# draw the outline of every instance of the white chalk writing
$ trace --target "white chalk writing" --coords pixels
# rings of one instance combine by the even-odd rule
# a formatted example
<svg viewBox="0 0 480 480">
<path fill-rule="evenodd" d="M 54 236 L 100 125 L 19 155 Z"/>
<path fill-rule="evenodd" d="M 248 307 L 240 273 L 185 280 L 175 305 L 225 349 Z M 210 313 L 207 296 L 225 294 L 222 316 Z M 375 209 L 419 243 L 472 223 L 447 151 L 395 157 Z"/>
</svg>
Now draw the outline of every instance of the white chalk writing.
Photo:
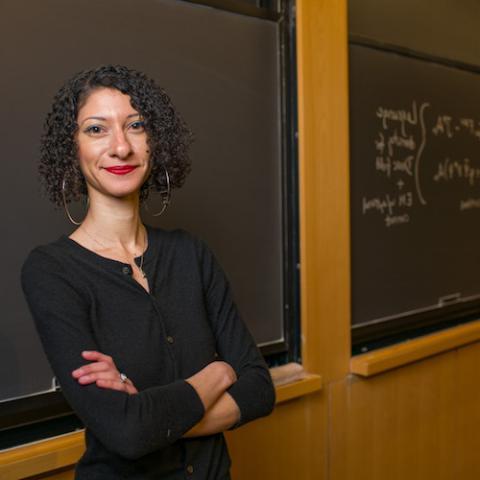
<svg viewBox="0 0 480 480">
<path fill-rule="evenodd" d="M 462 211 L 474 209 L 479 209 L 480 207 L 480 198 L 476 198 L 474 199 L 470 198 L 470 199 L 460 201 L 460 211 Z"/>
<path fill-rule="evenodd" d="M 437 170 L 433 178 L 435 182 L 458 180 L 463 180 L 472 186 L 480 180 L 480 168 L 472 166 L 469 158 L 465 158 L 461 161 L 453 161 L 447 158 L 438 163 Z"/>
<path fill-rule="evenodd" d="M 410 102 L 395 105 L 380 105 L 373 110 L 378 126 L 372 141 L 373 167 L 376 174 L 375 185 L 376 193 L 368 192 L 363 193 L 361 210 L 363 215 L 376 215 L 382 218 L 386 227 L 405 225 L 411 223 L 416 212 L 415 208 L 427 205 L 428 198 L 424 195 L 424 186 L 428 185 L 425 191 L 432 195 L 431 200 L 440 194 L 438 190 L 454 183 L 456 188 L 445 190 L 446 195 L 451 195 L 458 204 L 460 211 L 480 209 L 480 190 L 477 198 L 463 195 L 464 199 L 458 200 L 458 191 L 480 187 L 480 159 L 476 160 L 466 157 L 454 158 L 456 150 L 455 140 L 458 136 L 463 145 L 470 145 L 480 139 L 480 119 L 467 115 L 459 116 L 447 111 L 438 111 L 428 102 L 413 98 Z M 428 163 L 424 158 L 424 153 L 432 141 L 442 142 L 428 153 Z M 432 152 L 442 152 L 439 159 L 432 158 Z M 432 191 L 433 184 L 437 190 Z"/>
<path fill-rule="evenodd" d="M 394 109 L 386 108 L 381 106 L 376 110 L 376 116 L 381 119 L 383 129 L 386 130 L 389 128 L 389 122 L 396 122 L 400 124 L 401 132 L 402 136 L 406 137 L 406 125 L 409 124 L 415 126 L 418 122 L 418 115 L 416 101 L 412 101 L 412 106 L 410 110 L 400 109 Z"/>
</svg>

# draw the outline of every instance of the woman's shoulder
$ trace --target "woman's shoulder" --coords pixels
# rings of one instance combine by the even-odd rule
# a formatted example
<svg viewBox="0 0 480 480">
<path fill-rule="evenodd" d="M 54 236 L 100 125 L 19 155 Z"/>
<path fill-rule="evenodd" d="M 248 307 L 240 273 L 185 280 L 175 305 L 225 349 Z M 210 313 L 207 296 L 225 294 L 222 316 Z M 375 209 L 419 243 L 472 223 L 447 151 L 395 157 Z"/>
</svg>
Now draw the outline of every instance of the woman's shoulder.
<svg viewBox="0 0 480 480">
<path fill-rule="evenodd" d="M 163 260 L 169 259 L 174 260 L 177 267 L 180 268 L 190 269 L 195 263 L 200 266 L 209 261 L 214 254 L 202 237 L 183 228 L 177 228 L 169 230 L 157 227 L 148 227 L 152 229 L 153 237 L 158 248 L 157 252 L 161 252 Z"/>
<path fill-rule="evenodd" d="M 176 249 L 189 248 L 187 249 L 201 247 L 204 243 L 200 237 L 183 228 L 167 229 L 155 226 L 147 225 L 148 228 L 156 242 L 165 246 L 170 246 Z"/>
<path fill-rule="evenodd" d="M 26 256 L 21 267 L 22 276 L 24 276 L 27 272 L 31 274 L 37 271 L 43 273 L 47 271 L 54 272 L 63 271 L 62 263 L 62 257 L 68 254 L 65 248 L 66 235 L 62 235 L 55 240 L 32 247 Z"/>
</svg>

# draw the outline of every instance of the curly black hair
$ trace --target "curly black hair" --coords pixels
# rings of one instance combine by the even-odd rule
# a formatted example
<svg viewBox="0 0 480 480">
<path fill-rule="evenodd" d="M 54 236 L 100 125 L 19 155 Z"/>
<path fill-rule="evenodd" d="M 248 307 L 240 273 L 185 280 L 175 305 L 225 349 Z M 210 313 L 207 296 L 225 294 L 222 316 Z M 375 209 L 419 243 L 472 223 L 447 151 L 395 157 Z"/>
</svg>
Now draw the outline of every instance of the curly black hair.
<svg viewBox="0 0 480 480">
<path fill-rule="evenodd" d="M 78 200 L 87 193 L 87 186 L 79 166 L 77 145 L 74 137 L 78 129 L 77 118 L 78 112 L 93 90 L 104 87 L 116 89 L 129 96 L 132 107 L 136 109 L 144 120 L 152 167 L 150 175 L 141 187 L 140 194 L 141 203 L 147 199 L 150 190 L 161 192 L 166 190 L 166 179 L 164 167 L 168 170 L 171 188 L 180 188 L 191 168 L 188 150 L 193 139 L 193 135 L 177 112 L 165 91 L 143 73 L 120 65 L 103 65 L 97 68 L 81 71 L 68 80 L 55 95 L 52 107 L 46 118 L 40 145 L 39 171 L 41 183 L 48 198 L 58 207 L 63 206 L 62 184 L 65 178 L 65 199 L 67 203 Z"/>
</svg>

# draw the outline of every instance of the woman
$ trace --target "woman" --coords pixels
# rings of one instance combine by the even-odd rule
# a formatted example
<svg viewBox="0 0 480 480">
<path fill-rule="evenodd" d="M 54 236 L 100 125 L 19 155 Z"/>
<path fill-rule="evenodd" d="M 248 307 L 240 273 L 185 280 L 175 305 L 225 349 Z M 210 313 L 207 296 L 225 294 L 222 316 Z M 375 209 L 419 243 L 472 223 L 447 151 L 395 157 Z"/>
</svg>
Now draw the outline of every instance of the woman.
<svg viewBox="0 0 480 480">
<path fill-rule="evenodd" d="M 148 199 L 149 190 L 164 192 L 182 185 L 190 167 L 187 152 L 191 136 L 165 93 L 143 74 L 121 66 L 104 66 L 77 74 L 60 89 L 45 123 L 39 171 L 47 192 L 54 205 L 65 207 L 72 222 L 67 203 L 86 194 L 89 210 L 78 228 L 70 235 L 32 249 L 22 268 L 22 287 L 47 356 L 68 402 L 86 426 L 86 450 L 76 467 L 76 479 L 178 479 L 188 477 L 202 479 L 228 479 L 230 461 L 222 432 L 272 412 L 275 396 L 268 369 L 253 340 L 238 315 L 224 274 L 206 244 L 181 230 L 167 231 L 141 223 L 139 205 Z"/>
</svg>

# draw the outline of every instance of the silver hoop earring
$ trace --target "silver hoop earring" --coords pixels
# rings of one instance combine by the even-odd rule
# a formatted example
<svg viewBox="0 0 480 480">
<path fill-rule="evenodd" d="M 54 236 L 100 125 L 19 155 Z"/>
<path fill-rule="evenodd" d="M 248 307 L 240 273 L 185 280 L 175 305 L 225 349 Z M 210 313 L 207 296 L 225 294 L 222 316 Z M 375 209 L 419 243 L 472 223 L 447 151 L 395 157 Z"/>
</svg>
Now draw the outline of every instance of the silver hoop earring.
<svg viewBox="0 0 480 480">
<path fill-rule="evenodd" d="M 65 174 L 62 181 L 62 195 L 64 207 L 66 214 L 68 218 L 71 222 L 72 223 L 78 226 L 82 224 L 83 220 L 80 222 L 76 222 L 72 217 L 68 209 L 67 202 L 66 203 L 65 188 L 66 181 Z M 87 195 L 87 200 L 86 207 L 88 211 L 89 202 L 89 198 Z"/>
<path fill-rule="evenodd" d="M 170 203 L 171 197 L 171 193 L 170 180 L 169 176 L 168 171 L 165 166 L 163 166 L 164 172 L 165 170 L 166 184 L 166 190 L 163 190 L 159 192 L 162 196 L 162 207 L 160 211 L 156 213 L 153 213 L 150 215 L 155 216 L 159 216 L 163 214 L 168 207 Z M 149 210 L 148 205 L 149 204 L 145 204 L 145 207 L 147 211 Z"/>
</svg>

